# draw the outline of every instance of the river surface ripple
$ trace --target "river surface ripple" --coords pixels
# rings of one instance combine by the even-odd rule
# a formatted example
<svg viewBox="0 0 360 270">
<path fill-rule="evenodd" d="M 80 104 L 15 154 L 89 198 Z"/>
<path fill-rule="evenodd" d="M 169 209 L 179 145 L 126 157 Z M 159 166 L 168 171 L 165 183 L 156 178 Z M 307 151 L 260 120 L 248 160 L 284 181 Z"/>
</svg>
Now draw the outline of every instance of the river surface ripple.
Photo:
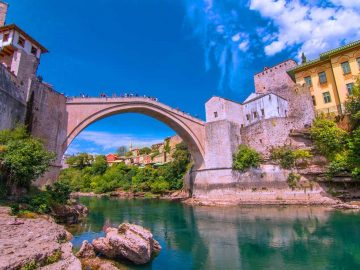
<svg viewBox="0 0 360 270">
<path fill-rule="evenodd" d="M 213 207 L 189 206 L 181 203 L 157 200 L 135 199 L 129 200 L 105 198 L 81 198 L 80 202 L 88 206 L 90 211 L 88 218 L 78 225 L 69 229 L 74 235 L 73 242 L 75 249 L 80 247 L 83 240 L 91 241 L 95 238 L 104 235 L 103 228 L 104 224 L 110 224 L 116 226 L 123 222 L 128 222 L 138 224 L 150 229 L 163 248 L 159 256 L 147 265 L 142 266 L 124 265 L 129 269 L 255 269 L 274 269 L 279 270 L 286 269 L 360 269 L 360 214 L 356 213 L 336 211 L 323 207 L 307 207 L 297 206 L 275 207 L 264 206 L 248 207 Z"/>
</svg>

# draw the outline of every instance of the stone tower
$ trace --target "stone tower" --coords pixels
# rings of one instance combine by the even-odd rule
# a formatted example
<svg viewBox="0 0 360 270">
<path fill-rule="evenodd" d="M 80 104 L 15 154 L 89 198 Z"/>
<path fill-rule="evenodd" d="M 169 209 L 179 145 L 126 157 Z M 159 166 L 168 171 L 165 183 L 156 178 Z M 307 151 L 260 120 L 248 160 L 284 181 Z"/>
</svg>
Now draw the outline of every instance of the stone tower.
<svg viewBox="0 0 360 270">
<path fill-rule="evenodd" d="M 8 8 L 8 4 L 2 1 L 0 1 L 0 27 L 5 25 L 6 17 Z"/>
</svg>

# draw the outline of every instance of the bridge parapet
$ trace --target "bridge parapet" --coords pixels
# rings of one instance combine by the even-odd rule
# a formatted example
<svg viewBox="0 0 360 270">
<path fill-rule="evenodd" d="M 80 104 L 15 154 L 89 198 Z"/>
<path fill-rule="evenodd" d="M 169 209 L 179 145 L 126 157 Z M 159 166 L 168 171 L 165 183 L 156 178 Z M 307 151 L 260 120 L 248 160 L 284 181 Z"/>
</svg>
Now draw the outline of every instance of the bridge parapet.
<svg viewBox="0 0 360 270">
<path fill-rule="evenodd" d="M 205 123 L 204 121 L 190 114 L 175 108 L 173 108 L 165 104 L 160 102 L 156 99 L 151 98 L 147 97 L 68 97 L 66 103 L 69 104 L 112 104 L 127 103 L 131 104 L 140 103 L 145 103 L 152 104 L 157 106 L 161 106 L 162 108 L 195 122 L 203 126 Z"/>
</svg>

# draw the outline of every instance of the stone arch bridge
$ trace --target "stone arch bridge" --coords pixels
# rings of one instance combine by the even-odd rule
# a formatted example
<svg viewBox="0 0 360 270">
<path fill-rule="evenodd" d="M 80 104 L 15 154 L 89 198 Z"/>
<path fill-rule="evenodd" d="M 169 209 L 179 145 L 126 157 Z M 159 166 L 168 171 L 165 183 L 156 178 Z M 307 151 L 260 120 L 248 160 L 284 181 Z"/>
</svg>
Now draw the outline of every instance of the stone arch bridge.
<svg viewBox="0 0 360 270">
<path fill-rule="evenodd" d="M 152 99 L 143 97 L 116 97 L 106 98 L 108 97 L 96 98 L 91 97 L 89 98 L 68 98 L 66 102 L 67 122 L 67 132 L 66 139 L 63 146 L 63 153 L 67 148 L 76 136 L 85 128 L 96 121 L 112 115 L 130 112 L 143 114 L 156 119 L 164 123 L 175 131 L 184 141 L 188 146 L 191 153 L 194 159 L 194 169 L 200 169 L 204 167 L 205 143 L 205 123 L 201 120 L 191 116 L 178 110 Z"/>
</svg>

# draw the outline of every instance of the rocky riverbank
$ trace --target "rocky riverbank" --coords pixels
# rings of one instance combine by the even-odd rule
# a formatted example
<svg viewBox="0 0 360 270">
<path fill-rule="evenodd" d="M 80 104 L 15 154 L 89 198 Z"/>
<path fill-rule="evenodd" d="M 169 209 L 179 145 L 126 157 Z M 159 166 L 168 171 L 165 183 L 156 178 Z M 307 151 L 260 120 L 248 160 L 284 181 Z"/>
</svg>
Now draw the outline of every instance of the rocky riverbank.
<svg viewBox="0 0 360 270">
<path fill-rule="evenodd" d="M 159 195 L 161 194 L 155 194 L 143 192 L 139 192 L 125 191 L 120 189 L 115 191 L 107 193 L 100 193 L 100 194 L 92 192 L 75 192 L 71 193 L 71 197 L 73 198 L 86 197 L 99 197 L 97 198 L 105 197 L 109 197 L 125 199 L 140 198 L 146 198 L 161 199 L 175 201 L 180 201 L 184 200 L 189 199 L 190 196 L 188 192 L 181 190 L 172 191 Z"/>
<path fill-rule="evenodd" d="M 57 270 L 61 269 L 72 270 L 81 270 L 81 261 L 75 257 L 72 252 L 72 245 L 69 241 L 72 236 L 65 230 L 63 226 L 56 224 L 52 218 L 44 215 L 40 215 L 33 218 L 19 218 L 9 215 L 9 207 L 0 207 L 0 270 L 25 269 Z"/>
</svg>

